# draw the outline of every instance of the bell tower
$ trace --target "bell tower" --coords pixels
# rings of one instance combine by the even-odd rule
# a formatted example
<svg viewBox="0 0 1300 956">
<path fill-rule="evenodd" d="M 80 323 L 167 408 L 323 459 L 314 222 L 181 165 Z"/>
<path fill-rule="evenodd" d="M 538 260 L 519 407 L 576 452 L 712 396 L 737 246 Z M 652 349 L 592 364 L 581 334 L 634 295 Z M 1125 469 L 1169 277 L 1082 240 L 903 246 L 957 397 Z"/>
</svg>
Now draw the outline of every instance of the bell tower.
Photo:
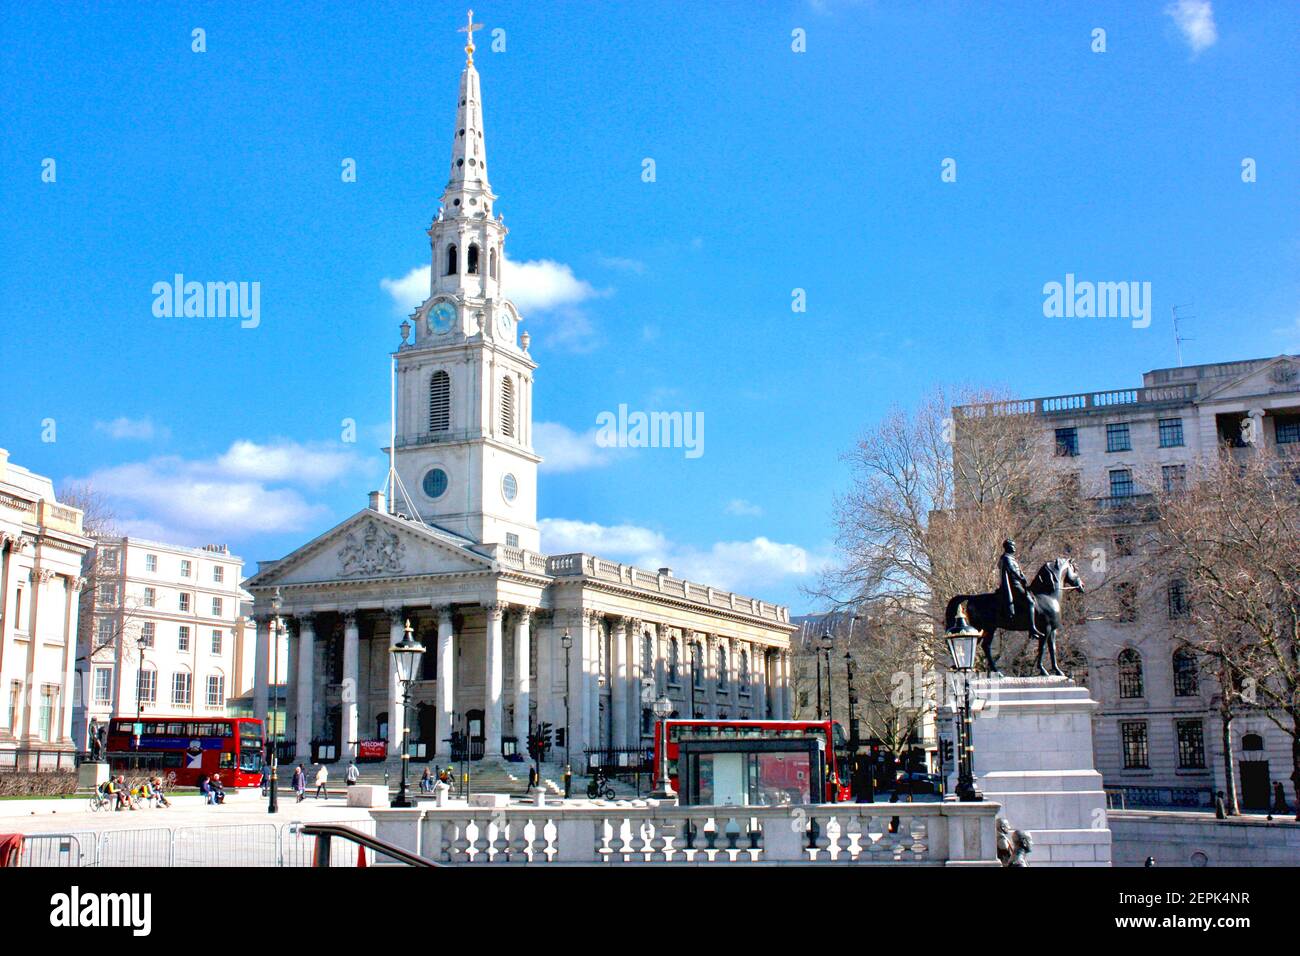
<svg viewBox="0 0 1300 956">
<path fill-rule="evenodd" d="M 431 268 L 430 295 L 402 325 L 402 341 L 396 353 L 395 467 L 423 521 L 481 544 L 503 544 L 539 550 L 536 513 L 536 472 L 540 459 L 532 449 L 532 388 L 535 365 L 528 353 L 529 335 L 517 332 L 521 318 L 503 288 L 504 243 L 507 233 L 489 183 L 479 75 L 474 65 L 472 10 L 461 76 L 449 176 L 438 211 L 429 229 Z"/>
</svg>

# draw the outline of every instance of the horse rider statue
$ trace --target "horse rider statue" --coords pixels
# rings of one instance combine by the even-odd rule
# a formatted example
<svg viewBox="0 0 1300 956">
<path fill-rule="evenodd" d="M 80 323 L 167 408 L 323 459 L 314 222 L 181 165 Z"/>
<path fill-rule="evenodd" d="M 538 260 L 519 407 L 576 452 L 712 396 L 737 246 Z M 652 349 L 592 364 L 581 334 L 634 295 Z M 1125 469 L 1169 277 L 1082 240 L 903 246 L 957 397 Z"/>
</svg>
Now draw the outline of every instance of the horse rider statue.
<svg viewBox="0 0 1300 956">
<path fill-rule="evenodd" d="M 1028 592 L 1029 584 L 1015 557 L 1016 547 L 1014 540 L 1006 539 L 1003 543 L 1003 552 L 999 559 L 999 572 L 1000 578 L 999 593 L 1004 601 L 1008 621 L 1027 621 L 1029 637 L 1036 640 L 1042 637 L 1036 623 L 1035 605 Z"/>
</svg>

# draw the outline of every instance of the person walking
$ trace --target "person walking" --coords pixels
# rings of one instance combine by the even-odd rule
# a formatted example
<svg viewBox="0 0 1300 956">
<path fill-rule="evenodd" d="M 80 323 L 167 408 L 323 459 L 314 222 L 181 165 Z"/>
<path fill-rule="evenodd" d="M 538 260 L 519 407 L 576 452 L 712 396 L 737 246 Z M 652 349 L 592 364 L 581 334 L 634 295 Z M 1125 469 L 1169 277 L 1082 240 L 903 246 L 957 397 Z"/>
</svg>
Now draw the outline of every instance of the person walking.
<svg viewBox="0 0 1300 956">
<path fill-rule="evenodd" d="M 292 788 L 296 795 L 296 802 L 301 803 L 305 798 L 305 790 L 306 784 L 304 767 L 301 763 L 296 766 L 292 779 Z"/>
<path fill-rule="evenodd" d="M 350 761 L 345 777 L 347 787 L 355 786 L 359 779 L 359 772 L 354 761 Z"/>
<path fill-rule="evenodd" d="M 326 786 L 328 778 L 328 771 L 324 764 L 320 764 L 314 778 L 315 789 L 315 798 L 319 800 L 324 795 L 327 799 Z"/>
</svg>

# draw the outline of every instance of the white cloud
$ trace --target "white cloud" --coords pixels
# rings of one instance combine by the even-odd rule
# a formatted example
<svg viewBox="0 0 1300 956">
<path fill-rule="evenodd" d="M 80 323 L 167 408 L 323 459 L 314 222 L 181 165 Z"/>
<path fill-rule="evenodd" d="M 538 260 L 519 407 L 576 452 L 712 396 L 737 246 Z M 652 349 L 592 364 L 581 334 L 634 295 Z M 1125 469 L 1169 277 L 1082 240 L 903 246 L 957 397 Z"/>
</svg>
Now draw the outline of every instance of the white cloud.
<svg viewBox="0 0 1300 956">
<path fill-rule="evenodd" d="M 760 516 L 764 513 L 762 508 L 744 499 L 736 498 L 728 502 L 724 510 L 727 514 L 737 516 Z"/>
<path fill-rule="evenodd" d="M 118 524 L 124 531 L 179 543 L 191 542 L 197 537 L 231 537 L 310 529 L 328 516 L 329 508 L 311 503 L 296 487 L 272 487 L 275 483 L 315 486 L 330 482 L 362 466 L 355 449 L 338 449 L 325 444 L 282 442 L 263 444 L 243 440 L 234 442 L 222 455 L 207 459 L 187 459 L 177 456 L 161 456 L 101 469 L 81 479 L 108 499 L 118 514 Z"/>
<path fill-rule="evenodd" d="M 1217 42 L 1218 35 L 1210 0 L 1176 0 L 1166 6 L 1164 12 L 1172 18 L 1195 55 Z"/>
<path fill-rule="evenodd" d="M 533 425 L 533 441 L 538 453 L 543 457 L 542 470 L 553 473 L 564 473 L 586 469 L 606 466 L 614 460 L 617 449 L 603 448 L 596 443 L 596 429 L 579 434 L 561 423 L 539 422 Z"/>
<path fill-rule="evenodd" d="M 598 295 L 597 290 L 587 282 L 575 276 L 570 266 L 548 259 L 517 262 L 506 257 L 503 264 L 502 287 L 507 297 L 526 315 L 530 311 L 546 311 L 576 304 Z M 429 294 L 431 287 L 431 266 L 424 265 L 412 269 L 399 279 L 383 278 L 379 284 L 393 299 L 398 312 L 405 314 L 422 304 Z"/>
<path fill-rule="evenodd" d="M 136 419 L 125 417 L 119 417 L 110 421 L 96 421 L 94 426 L 96 430 L 103 433 L 116 440 L 138 440 L 149 441 L 156 438 L 165 439 L 170 434 L 168 429 L 154 424 L 150 418 Z"/>
<path fill-rule="evenodd" d="M 776 542 L 762 536 L 747 541 L 717 542 L 705 548 L 674 543 L 658 532 L 631 524 L 607 526 L 564 519 L 543 519 L 540 524 L 543 552 L 552 553 L 583 551 L 651 570 L 664 566 L 671 567 L 676 577 L 756 596 L 765 588 L 807 577 L 826 566 L 829 557 L 813 554 L 801 546 Z"/>
<path fill-rule="evenodd" d="M 644 274 L 646 267 L 644 261 L 626 257 L 609 256 L 599 258 L 599 264 L 606 268 L 634 274 Z"/>
</svg>

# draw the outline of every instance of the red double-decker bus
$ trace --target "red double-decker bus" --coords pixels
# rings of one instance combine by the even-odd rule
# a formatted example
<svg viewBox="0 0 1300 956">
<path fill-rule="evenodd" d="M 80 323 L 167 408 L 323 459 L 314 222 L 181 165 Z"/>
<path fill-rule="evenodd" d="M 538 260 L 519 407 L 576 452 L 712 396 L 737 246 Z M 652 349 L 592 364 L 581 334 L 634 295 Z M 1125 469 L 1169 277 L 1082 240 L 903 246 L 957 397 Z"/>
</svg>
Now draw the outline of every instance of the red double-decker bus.
<svg viewBox="0 0 1300 956">
<path fill-rule="evenodd" d="M 151 717 L 138 720 L 115 718 L 111 721 L 106 743 L 107 757 L 112 771 L 130 774 L 142 772 L 159 773 L 176 786 L 196 786 L 200 777 L 219 774 L 224 787 L 260 787 L 263 770 L 264 730 L 262 720 L 246 717 L 197 719 L 189 717 Z"/>
<path fill-rule="evenodd" d="M 669 719 L 658 723 L 655 739 L 655 769 L 660 768 L 666 730 L 666 750 L 668 774 L 675 790 L 681 795 L 679 760 L 683 743 L 690 743 L 692 748 L 707 749 L 711 743 L 748 756 L 748 769 L 741 770 L 747 777 L 744 786 L 755 800 L 764 803 L 779 801 L 798 803 L 808 801 L 813 780 L 819 780 L 824 802 L 843 802 L 851 799 L 849 782 L 837 767 L 836 750 L 845 746 L 845 738 L 840 723 L 831 721 L 739 720 L 707 720 Z M 791 749 L 782 753 L 781 741 L 792 745 L 812 739 L 821 743 L 818 752 L 823 763 L 821 767 L 810 766 L 808 758 Z"/>
</svg>

